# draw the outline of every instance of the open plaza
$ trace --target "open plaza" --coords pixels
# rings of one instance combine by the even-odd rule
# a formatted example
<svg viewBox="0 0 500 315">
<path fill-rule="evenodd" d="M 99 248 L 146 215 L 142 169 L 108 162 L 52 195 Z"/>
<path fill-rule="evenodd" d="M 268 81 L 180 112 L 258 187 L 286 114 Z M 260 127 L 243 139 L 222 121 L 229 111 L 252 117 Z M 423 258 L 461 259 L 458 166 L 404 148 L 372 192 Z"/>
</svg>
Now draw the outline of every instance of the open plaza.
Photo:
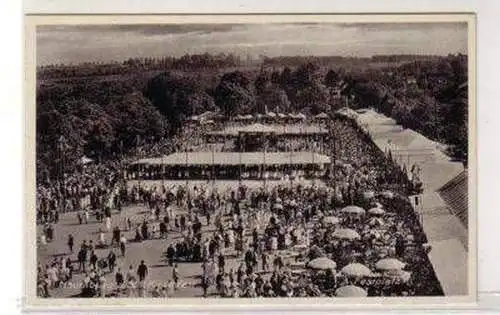
<svg viewBox="0 0 500 315">
<path fill-rule="evenodd" d="M 220 121 L 203 124 L 196 116 L 176 139 L 166 140 L 159 151 L 144 146 L 142 155 L 105 163 L 85 161 L 77 171 L 50 185 L 37 186 L 37 219 L 38 295 L 45 297 L 299 297 L 431 296 L 467 294 L 467 230 L 460 218 L 460 198 L 468 198 L 463 183 L 463 166 L 449 161 L 434 143 L 429 144 L 420 134 L 404 136 L 405 130 L 372 111 L 357 112 L 345 109 L 334 114 L 314 117 L 278 114 L 256 117 L 239 117 L 235 126 Z M 169 142 L 182 143 L 183 150 L 176 150 Z M 460 181 L 461 185 L 447 185 L 451 180 Z M 442 173 L 431 171 L 441 165 Z M 445 209 L 437 215 L 435 208 Z"/>
</svg>

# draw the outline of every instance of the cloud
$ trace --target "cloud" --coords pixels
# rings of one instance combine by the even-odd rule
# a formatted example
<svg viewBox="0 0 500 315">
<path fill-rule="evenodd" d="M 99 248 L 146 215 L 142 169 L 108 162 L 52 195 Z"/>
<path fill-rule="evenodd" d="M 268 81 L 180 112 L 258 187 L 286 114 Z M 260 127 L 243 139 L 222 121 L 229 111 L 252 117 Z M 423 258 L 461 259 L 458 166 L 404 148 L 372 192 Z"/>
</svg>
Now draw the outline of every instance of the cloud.
<svg viewBox="0 0 500 315">
<path fill-rule="evenodd" d="M 38 26 L 37 30 L 40 34 L 54 32 L 63 32 L 74 33 L 78 32 L 89 33 L 100 33 L 104 32 L 113 33 L 117 33 L 132 32 L 145 35 L 172 34 L 179 33 L 202 32 L 219 32 L 230 31 L 239 24 L 158 24 L 154 25 L 150 24 L 129 24 L 127 25 L 46 25 Z"/>
<path fill-rule="evenodd" d="M 125 25 L 42 26 L 37 29 L 37 56 L 39 64 L 60 63 L 75 63 L 89 61 L 123 60 L 131 57 L 170 56 L 180 56 L 186 53 L 234 53 L 244 56 L 250 55 L 256 57 L 262 54 L 270 56 L 283 55 L 332 55 L 369 56 L 376 54 L 402 53 L 407 54 L 437 54 L 442 55 L 467 51 L 467 27 L 462 23 L 390 23 L 358 24 L 308 23 L 288 23 L 286 24 L 241 24 Z"/>
</svg>

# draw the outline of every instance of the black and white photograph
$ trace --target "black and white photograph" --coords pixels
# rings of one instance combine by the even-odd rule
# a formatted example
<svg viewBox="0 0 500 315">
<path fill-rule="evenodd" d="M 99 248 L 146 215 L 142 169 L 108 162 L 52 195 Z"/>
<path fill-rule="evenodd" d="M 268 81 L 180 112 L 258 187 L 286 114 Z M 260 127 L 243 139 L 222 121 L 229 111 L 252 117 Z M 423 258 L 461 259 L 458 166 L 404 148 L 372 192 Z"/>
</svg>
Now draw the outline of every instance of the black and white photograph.
<svg viewBox="0 0 500 315">
<path fill-rule="evenodd" d="M 474 77 L 471 35 L 476 24 L 472 14 L 450 18 L 435 16 L 428 21 L 410 18 L 324 20 L 326 18 L 279 22 L 261 17 L 257 22 L 219 17 L 220 22 L 169 22 L 97 23 L 37 23 L 34 28 L 33 151 L 33 186 L 32 223 L 33 270 L 27 270 L 30 292 L 37 300 L 92 299 L 112 305 L 122 299 L 156 299 L 158 304 L 181 298 L 197 298 L 202 300 L 257 299 L 263 304 L 274 299 L 323 298 L 330 303 L 346 298 L 395 300 L 475 296 L 475 244 L 470 240 L 476 228 L 471 182 L 476 168 L 473 147 L 474 110 L 471 93 Z"/>
</svg>

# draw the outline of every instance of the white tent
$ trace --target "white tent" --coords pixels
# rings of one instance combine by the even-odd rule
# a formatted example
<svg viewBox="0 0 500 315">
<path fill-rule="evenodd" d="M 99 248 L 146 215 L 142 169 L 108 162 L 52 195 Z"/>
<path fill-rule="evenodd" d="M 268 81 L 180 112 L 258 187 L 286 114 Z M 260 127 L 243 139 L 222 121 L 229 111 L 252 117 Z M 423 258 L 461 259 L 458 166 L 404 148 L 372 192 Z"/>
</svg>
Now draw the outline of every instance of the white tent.
<svg viewBox="0 0 500 315">
<path fill-rule="evenodd" d="M 80 163 L 84 165 L 90 164 L 90 163 L 94 162 L 94 160 L 89 158 L 85 156 L 82 156 L 80 159 Z"/>
<path fill-rule="evenodd" d="M 328 114 L 327 114 L 323 112 L 322 112 L 314 117 L 317 119 L 326 119 L 328 118 Z"/>
</svg>

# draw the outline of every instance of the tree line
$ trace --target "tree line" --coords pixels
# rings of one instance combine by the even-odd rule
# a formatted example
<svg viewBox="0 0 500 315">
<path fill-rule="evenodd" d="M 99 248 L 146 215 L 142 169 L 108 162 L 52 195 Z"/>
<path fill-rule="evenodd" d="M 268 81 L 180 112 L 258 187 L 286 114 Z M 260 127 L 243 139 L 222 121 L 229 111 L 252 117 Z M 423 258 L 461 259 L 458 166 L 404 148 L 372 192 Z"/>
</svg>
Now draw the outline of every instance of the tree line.
<svg viewBox="0 0 500 315">
<path fill-rule="evenodd" d="M 73 65 L 55 64 L 41 66 L 37 70 L 37 79 L 41 80 L 79 77 L 119 75 L 134 73 L 140 71 L 169 70 L 184 70 L 217 69 L 225 67 L 238 67 L 242 65 L 241 57 L 231 54 L 220 54 L 214 55 L 206 53 L 204 54 L 186 54 L 178 58 L 169 56 L 159 57 L 130 58 L 121 62 L 116 61 L 110 62 L 87 62 Z"/>
<path fill-rule="evenodd" d="M 465 120 L 467 99 L 466 88 L 456 89 L 466 78 L 466 57 L 462 56 L 441 58 L 439 63 L 418 61 L 394 68 L 387 68 L 382 71 L 344 72 L 335 69 L 326 69 L 313 62 L 305 62 L 296 67 L 241 67 L 237 70 L 217 72 L 208 70 L 204 71 L 174 70 L 151 72 L 138 70 L 129 74 L 104 78 L 98 75 L 70 78 L 55 82 L 39 81 L 37 92 L 37 167 L 53 176 L 60 172 L 58 168 L 65 157 L 64 168 L 71 168 L 78 157 L 84 155 L 97 159 L 108 159 L 127 152 L 144 143 L 157 141 L 177 133 L 187 117 L 209 111 L 219 111 L 227 120 L 239 114 L 254 114 L 268 111 L 281 112 L 301 112 L 312 115 L 335 110 L 345 105 L 339 97 L 339 86 L 342 95 L 354 95 L 353 107 L 365 107 L 372 106 L 406 126 L 453 145 L 457 157 L 464 158 L 463 152 L 467 145 L 467 130 Z M 407 85 L 409 75 L 417 77 L 416 84 Z M 88 66 L 82 66 L 83 74 Z"/>
</svg>

